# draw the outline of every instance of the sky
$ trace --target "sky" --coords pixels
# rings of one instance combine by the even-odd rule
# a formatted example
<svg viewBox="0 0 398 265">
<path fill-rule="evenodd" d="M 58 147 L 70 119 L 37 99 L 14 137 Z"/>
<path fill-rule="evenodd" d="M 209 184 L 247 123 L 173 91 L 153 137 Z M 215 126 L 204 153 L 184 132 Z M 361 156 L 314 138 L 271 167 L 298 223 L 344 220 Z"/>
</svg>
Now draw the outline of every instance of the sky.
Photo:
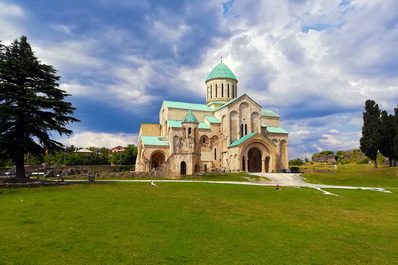
<svg viewBox="0 0 398 265">
<path fill-rule="evenodd" d="M 163 100 L 205 103 L 205 80 L 210 71 L 217 65 L 221 57 L 238 78 L 238 95 L 246 93 L 265 109 L 270 109 L 281 115 L 281 126 L 289 132 L 289 159 L 311 157 L 311 154 L 326 150 L 350 150 L 359 147 L 364 107 L 366 99 L 374 99 L 381 109 L 391 113 L 398 103 L 398 1 L 394 0 L 223 0 L 206 1 L 200 0 L 72 0 L 64 1 L 42 0 L 0 0 L 0 40 L 6 45 L 25 34 L 36 55 L 43 63 L 53 65 L 61 77 L 60 88 L 72 95 L 66 99 L 76 107 L 75 115 L 81 122 L 68 125 L 75 133 L 68 137 L 52 136 L 66 145 L 109 147 L 136 143 L 140 122 L 159 122 L 159 110 Z"/>
</svg>

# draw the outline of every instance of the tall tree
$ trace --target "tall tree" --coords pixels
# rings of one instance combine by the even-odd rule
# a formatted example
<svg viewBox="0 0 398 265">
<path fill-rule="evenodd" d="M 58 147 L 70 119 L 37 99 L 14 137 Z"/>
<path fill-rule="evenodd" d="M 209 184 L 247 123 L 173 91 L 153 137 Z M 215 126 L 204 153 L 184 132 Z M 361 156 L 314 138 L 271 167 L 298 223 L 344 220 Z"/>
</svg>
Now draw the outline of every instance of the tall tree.
<svg viewBox="0 0 398 265">
<path fill-rule="evenodd" d="M 34 54 L 25 36 L 23 36 L 18 40 L 16 40 L 8 46 L 1 45 L 0 50 L 0 149 L 2 152 L 0 156 L 12 158 L 16 166 L 16 177 L 25 178 L 24 161 L 24 156 L 28 151 L 32 154 L 42 154 L 46 150 L 50 151 L 61 150 L 64 145 L 54 140 L 50 139 L 51 132 L 56 132 L 62 135 L 69 135 L 73 132 L 65 127 L 68 123 L 80 121 L 72 116 L 75 109 L 70 102 L 65 102 L 64 99 L 69 95 L 64 91 L 58 88 L 59 86 L 58 81 L 60 77 L 56 75 L 56 70 L 50 65 L 42 64 Z"/>
<path fill-rule="evenodd" d="M 390 163 L 390 167 L 395 165 L 394 161 L 395 159 L 395 150 L 396 148 L 394 143 L 395 131 L 395 124 L 394 126 L 395 119 L 394 115 L 388 114 L 385 110 L 381 112 L 381 114 L 380 135 L 379 150 L 380 152 L 383 156 L 388 158 Z"/>
<path fill-rule="evenodd" d="M 394 147 L 394 166 L 397 166 L 398 160 L 398 108 L 394 108 L 394 123 L 395 133 L 393 141 Z"/>
<path fill-rule="evenodd" d="M 377 169 L 377 162 L 376 160 L 380 142 L 380 123 L 381 125 L 380 117 L 380 110 L 377 104 L 372 100 L 367 100 L 365 103 L 365 112 L 363 112 L 363 118 L 364 124 L 362 128 L 362 136 L 360 140 L 360 148 L 362 152 L 372 160 L 374 161 L 374 165 Z"/>
</svg>

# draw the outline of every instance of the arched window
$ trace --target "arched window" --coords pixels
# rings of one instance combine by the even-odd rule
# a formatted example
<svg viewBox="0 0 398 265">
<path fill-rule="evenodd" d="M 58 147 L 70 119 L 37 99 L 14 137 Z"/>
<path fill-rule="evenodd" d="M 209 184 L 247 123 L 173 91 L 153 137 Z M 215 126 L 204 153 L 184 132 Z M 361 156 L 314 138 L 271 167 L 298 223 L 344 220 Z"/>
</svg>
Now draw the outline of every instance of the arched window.
<svg viewBox="0 0 398 265">
<path fill-rule="evenodd" d="M 222 83 L 221 86 L 221 97 L 224 97 L 224 87 Z"/>
<path fill-rule="evenodd" d="M 218 149 L 214 148 L 214 160 L 218 159 L 217 158 L 217 150 Z"/>
<path fill-rule="evenodd" d="M 232 85 L 232 98 L 236 97 L 234 87 L 234 85 Z"/>
<path fill-rule="evenodd" d="M 206 138 L 204 136 L 202 139 L 202 143 L 206 143 Z"/>
<path fill-rule="evenodd" d="M 190 137 L 192 132 L 192 130 L 190 126 L 188 129 L 188 137 Z"/>
<path fill-rule="evenodd" d="M 212 85 L 210 85 L 210 90 L 209 97 L 211 100 L 212 96 Z"/>
<path fill-rule="evenodd" d="M 230 95 L 229 84 L 227 84 L 227 96 L 229 99 Z"/>
<path fill-rule="evenodd" d="M 244 126 L 245 125 L 241 124 L 240 133 L 240 137 L 242 138 L 244 134 Z"/>
<path fill-rule="evenodd" d="M 245 124 L 245 135 L 247 135 L 247 124 Z"/>
<path fill-rule="evenodd" d="M 216 99 L 218 95 L 216 94 L 218 94 L 217 91 L 218 93 L 217 88 L 217 83 L 215 86 L 215 97 Z"/>
</svg>

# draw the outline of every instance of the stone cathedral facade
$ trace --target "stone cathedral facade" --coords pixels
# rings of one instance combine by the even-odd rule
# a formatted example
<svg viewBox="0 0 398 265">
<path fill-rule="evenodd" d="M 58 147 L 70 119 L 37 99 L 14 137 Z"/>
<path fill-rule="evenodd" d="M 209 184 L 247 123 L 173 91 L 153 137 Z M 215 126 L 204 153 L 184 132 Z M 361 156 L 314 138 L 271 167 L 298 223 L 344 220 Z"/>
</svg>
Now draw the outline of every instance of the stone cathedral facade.
<svg viewBox="0 0 398 265">
<path fill-rule="evenodd" d="M 288 132 L 281 128 L 279 115 L 268 109 L 264 109 L 250 97 L 245 94 L 238 96 L 238 80 L 231 70 L 221 61 L 210 73 L 205 81 L 206 87 L 206 104 L 201 104 L 171 101 L 163 101 L 159 114 L 159 123 L 141 123 L 138 140 L 138 152 L 136 164 L 136 171 L 147 172 L 153 170 L 160 170 L 172 175 L 190 175 L 198 172 L 220 170 L 234 172 L 275 172 L 279 170 L 288 168 Z"/>
</svg>

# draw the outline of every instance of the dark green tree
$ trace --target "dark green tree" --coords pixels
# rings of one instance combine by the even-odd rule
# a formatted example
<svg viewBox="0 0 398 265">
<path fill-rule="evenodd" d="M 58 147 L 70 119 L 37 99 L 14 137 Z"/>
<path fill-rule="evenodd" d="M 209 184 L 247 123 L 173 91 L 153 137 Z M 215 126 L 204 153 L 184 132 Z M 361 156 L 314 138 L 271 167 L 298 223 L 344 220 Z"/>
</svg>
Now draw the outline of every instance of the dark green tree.
<svg viewBox="0 0 398 265">
<path fill-rule="evenodd" d="M 388 158 L 390 163 L 390 166 L 394 166 L 395 155 L 395 151 L 396 147 L 394 143 L 394 139 L 396 134 L 395 131 L 395 127 L 394 125 L 395 121 L 395 117 L 392 115 L 387 113 L 387 111 L 382 111 L 381 114 L 380 137 L 379 150 L 380 152 L 383 156 Z"/>
<path fill-rule="evenodd" d="M 365 103 L 365 112 L 363 112 L 363 118 L 364 124 L 362 128 L 362 136 L 360 140 L 360 148 L 363 153 L 372 160 L 374 161 L 374 165 L 377 169 L 377 162 L 376 160 L 380 142 L 380 123 L 381 125 L 380 116 L 380 110 L 377 104 L 372 100 L 367 100 Z"/>
<path fill-rule="evenodd" d="M 125 146 L 125 151 L 121 152 L 116 152 L 112 154 L 111 162 L 115 165 L 135 165 L 137 154 L 137 148 L 135 145 L 131 145 L 131 144 L 126 147 Z"/>
<path fill-rule="evenodd" d="M 34 155 L 39 154 L 43 154 L 45 150 L 51 151 L 63 149 L 63 145 L 55 140 L 50 139 L 50 134 L 55 131 L 61 135 L 69 135 L 73 132 L 65 127 L 68 123 L 80 121 L 72 116 L 75 109 L 70 102 L 65 102 L 64 99 L 69 95 L 64 91 L 58 88 L 59 86 L 58 81 L 60 77 L 56 75 L 56 71 L 52 66 L 41 63 L 35 55 L 25 36 L 23 36 L 18 40 L 16 40 L 8 46 L 0 45 L 0 150 L 4 151 L 0 155 L 1 156 L 11 158 L 16 165 L 16 178 L 25 178 L 24 159 L 24 154 L 29 153 Z"/>
</svg>

